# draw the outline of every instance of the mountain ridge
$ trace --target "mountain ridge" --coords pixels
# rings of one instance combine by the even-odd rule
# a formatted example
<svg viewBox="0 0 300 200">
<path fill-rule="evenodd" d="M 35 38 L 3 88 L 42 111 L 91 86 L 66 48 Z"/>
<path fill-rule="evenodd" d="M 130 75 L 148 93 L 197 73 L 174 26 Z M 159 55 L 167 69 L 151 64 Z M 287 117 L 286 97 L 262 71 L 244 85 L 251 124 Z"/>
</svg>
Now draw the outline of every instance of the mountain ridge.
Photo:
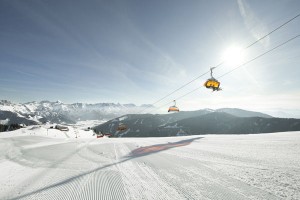
<svg viewBox="0 0 300 200">
<path fill-rule="evenodd" d="M 77 103 L 67 104 L 60 101 L 50 102 L 52 101 L 44 100 L 39 102 L 35 101 L 24 103 L 14 103 L 7 100 L 0 100 L 0 111 L 6 111 L 11 112 L 10 114 L 6 113 L 7 117 L 2 112 L 0 119 L 5 120 L 13 113 L 17 114 L 19 117 L 30 120 L 29 117 L 34 118 L 37 123 L 44 123 L 48 122 L 53 123 L 75 123 L 81 120 L 108 120 L 116 117 L 122 115 L 130 113 L 136 113 L 146 108 L 153 107 L 153 106 L 148 104 L 144 104 L 140 106 L 134 104 L 106 103 L 97 103 L 93 104 L 87 103 Z M 9 122 L 13 123 L 15 118 L 13 117 Z"/>
<path fill-rule="evenodd" d="M 186 111 L 170 114 L 154 114 L 126 115 L 109 121 L 93 128 L 97 132 L 106 132 L 118 137 L 157 137 L 183 135 L 206 134 L 210 134 L 223 131 L 226 133 L 238 133 L 239 130 L 241 134 L 250 133 L 257 133 L 256 129 L 252 127 L 251 123 L 257 123 L 261 126 L 267 126 L 268 123 L 272 124 L 271 121 L 276 121 L 277 118 L 273 118 L 272 116 L 262 113 L 233 108 L 227 108 L 225 109 L 219 109 L 215 110 L 209 109 L 204 109 L 196 111 Z M 119 124 L 125 124 L 128 128 L 123 131 L 118 130 Z M 264 129 L 260 127 L 259 130 L 265 131 L 277 131 L 274 129 Z M 264 123 L 260 124 L 254 120 L 262 119 Z M 244 129 L 240 127 L 244 124 L 248 128 Z M 286 124 L 284 129 L 290 130 Z"/>
<path fill-rule="evenodd" d="M 92 120 L 110 120 L 105 123 L 94 127 L 95 132 L 103 132 L 112 134 L 115 137 L 154 137 L 203 134 L 244 134 L 265 132 L 288 131 L 300 130 L 300 119 L 289 119 L 275 118 L 264 113 L 249 111 L 237 108 L 204 109 L 193 111 L 182 111 L 177 113 L 167 114 L 136 114 L 144 110 L 153 106 L 145 104 L 138 106 L 134 104 L 106 103 L 97 103 L 93 104 L 85 103 L 80 103 L 66 104 L 60 101 L 51 102 L 46 100 L 39 102 L 36 101 L 16 104 L 6 100 L 0 100 L 0 124 L 20 124 L 31 125 L 45 123 L 68 124 L 74 124 L 79 121 Z M 125 124 L 127 128 L 121 131 L 117 129 L 121 124 Z"/>
</svg>

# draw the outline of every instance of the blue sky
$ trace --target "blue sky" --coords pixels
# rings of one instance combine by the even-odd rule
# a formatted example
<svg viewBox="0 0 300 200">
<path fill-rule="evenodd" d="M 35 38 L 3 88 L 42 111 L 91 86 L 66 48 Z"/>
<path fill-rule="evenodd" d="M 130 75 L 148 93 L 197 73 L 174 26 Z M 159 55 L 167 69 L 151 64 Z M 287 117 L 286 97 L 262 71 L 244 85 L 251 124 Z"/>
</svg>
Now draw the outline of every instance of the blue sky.
<svg viewBox="0 0 300 200">
<path fill-rule="evenodd" d="M 300 0 L 262 0 L 212 1 L 190 0 L 186 1 L 176 0 L 153 1 L 139 0 L 122 1 L 104 0 L 73 1 L 33 0 L 1 0 L 0 6 L 0 98 L 18 102 L 49 100 L 60 100 L 67 103 L 82 102 L 92 103 L 103 102 L 146 104 L 152 103 L 215 66 L 222 61 L 224 50 L 233 45 L 243 48 L 288 20 L 300 13 Z M 203 77 L 156 105 L 161 106 L 198 87 L 198 91 L 178 100 L 177 104 L 183 110 L 194 110 L 204 108 L 236 107 L 253 110 L 273 112 L 282 111 L 300 115 L 300 66 L 300 39 L 296 39 L 271 53 L 221 78 L 222 92 L 214 93 L 202 87 L 209 74 Z M 300 17 L 245 51 L 243 63 L 300 33 Z M 227 63 L 214 70 L 214 76 L 218 77 L 237 66 Z"/>
</svg>

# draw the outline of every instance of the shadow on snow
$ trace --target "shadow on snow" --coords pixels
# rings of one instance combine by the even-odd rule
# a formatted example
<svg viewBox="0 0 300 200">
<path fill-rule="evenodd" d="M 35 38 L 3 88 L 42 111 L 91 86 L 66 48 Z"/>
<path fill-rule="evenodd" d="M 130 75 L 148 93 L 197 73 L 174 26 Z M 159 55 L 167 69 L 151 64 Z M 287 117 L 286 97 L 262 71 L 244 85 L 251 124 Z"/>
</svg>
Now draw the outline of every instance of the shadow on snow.
<svg viewBox="0 0 300 200">
<path fill-rule="evenodd" d="M 201 137 L 196 137 L 198 138 L 195 138 L 183 140 L 176 142 L 171 142 L 163 144 L 159 144 L 143 147 L 133 150 L 129 156 L 127 157 L 138 157 L 145 156 L 151 154 L 156 153 L 167 150 L 173 148 L 184 146 L 186 146 L 190 144 L 195 140 L 201 139 Z"/>
</svg>

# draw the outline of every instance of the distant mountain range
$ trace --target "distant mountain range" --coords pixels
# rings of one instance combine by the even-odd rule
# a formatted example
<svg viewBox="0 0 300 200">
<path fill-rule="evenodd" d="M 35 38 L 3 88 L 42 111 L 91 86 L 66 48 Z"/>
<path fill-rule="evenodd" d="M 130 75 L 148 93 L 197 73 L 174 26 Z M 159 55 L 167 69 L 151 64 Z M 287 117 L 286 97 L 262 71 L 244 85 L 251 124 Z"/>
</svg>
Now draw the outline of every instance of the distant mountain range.
<svg viewBox="0 0 300 200">
<path fill-rule="evenodd" d="M 272 116 L 261 113 L 232 108 L 225 108 L 216 110 L 207 109 L 195 111 L 181 112 L 172 114 L 156 115 L 147 114 L 137 115 L 133 114 L 120 117 L 109 121 L 93 128 L 97 131 L 109 133 L 116 137 L 160 137 L 186 135 L 209 134 L 240 134 L 263 133 L 291 131 L 300 131 L 300 119 L 273 118 Z M 121 131 L 117 129 L 121 125 L 125 125 L 127 129 Z"/>
<path fill-rule="evenodd" d="M 46 101 L 37 102 L 19 103 L 13 103 L 9 101 L 5 100 L 0 100 L 0 123 L 4 124 L 23 123 L 28 125 L 31 124 L 45 123 L 45 122 L 65 124 L 74 123 L 78 121 L 87 120 L 108 120 L 125 114 L 132 113 L 136 113 L 140 111 L 153 106 L 144 104 L 146 105 L 137 106 L 134 104 L 104 103 L 90 104 L 82 103 L 66 104 L 59 101 L 54 102 Z"/>
<path fill-rule="evenodd" d="M 23 103 L 14 103 L 4 100 L 0 100 L 0 124 L 6 125 L 15 124 L 22 124 L 31 125 L 43 123 L 73 124 L 79 121 L 88 120 L 110 120 L 105 123 L 93 128 L 98 132 L 110 133 L 115 137 L 150 137 L 173 136 L 184 135 L 207 134 L 242 134 L 289 131 L 300 131 L 300 119 L 275 118 L 264 113 L 248 111 L 235 108 L 224 108 L 215 110 L 209 109 L 205 109 L 194 111 L 182 111 L 178 113 L 166 114 L 133 114 L 154 106 L 148 105 L 137 106 L 133 104 L 126 104 L 104 103 L 90 104 L 82 103 L 66 104 L 59 101 L 53 102 L 47 101 Z M 127 128 L 124 131 L 117 130 L 120 125 Z"/>
</svg>

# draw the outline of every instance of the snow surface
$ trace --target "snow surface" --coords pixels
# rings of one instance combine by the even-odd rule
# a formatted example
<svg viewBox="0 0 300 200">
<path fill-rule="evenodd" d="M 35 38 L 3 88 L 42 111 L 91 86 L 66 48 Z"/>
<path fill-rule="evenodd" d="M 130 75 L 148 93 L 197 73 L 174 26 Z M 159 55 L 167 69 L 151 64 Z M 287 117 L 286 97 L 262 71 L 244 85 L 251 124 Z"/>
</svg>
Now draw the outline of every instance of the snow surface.
<svg viewBox="0 0 300 200">
<path fill-rule="evenodd" d="M 6 120 L 0 120 L 0 124 L 5 125 L 9 123 L 10 119 L 8 118 L 4 119 Z"/>
<path fill-rule="evenodd" d="M 44 126 L 33 126 L 10 132 L 0 133 L 0 199 L 215 199 L 300 199 L 300 132 L 289 132 L 268 134 L 246 135 L 207 135 L 159 138 L 106 138 L 96 139 L 91 132 L 82 130 L 75 126 L 69 127 L 70 131 L 64 132 L 53 129 L 48 129 Z M 81 136 L 76 139 L 76 133 Z"/>
</svg>

